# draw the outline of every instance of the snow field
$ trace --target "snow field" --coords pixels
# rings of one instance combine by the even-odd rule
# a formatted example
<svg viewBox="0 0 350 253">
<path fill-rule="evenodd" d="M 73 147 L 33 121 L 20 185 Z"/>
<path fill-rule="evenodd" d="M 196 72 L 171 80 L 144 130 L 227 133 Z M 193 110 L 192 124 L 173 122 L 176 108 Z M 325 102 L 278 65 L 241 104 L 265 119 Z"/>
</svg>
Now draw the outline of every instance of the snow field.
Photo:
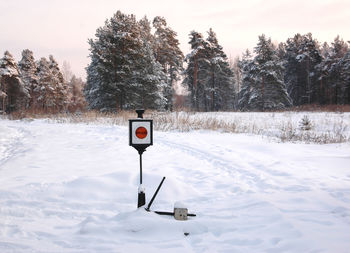
<svg viewBox="0 0 350 253">
<path fill-rule="evenodd" d="M 154 132 L 154 146 L 148 148 L 143 157 L 143 177 L 147 204 L 164 175 L 166 179 L 151 209 L 171 212 L 175 202 L 180 201 L 186 204 L 190 212 L 198 215 L 186 221 L 176 221 L 172 217 L 155 215 L 136 208 L 139 177 L 139 164 L 137 151 L 128 146 L 128 129 L 123 126 L 49 123 L 45 120 L 23 121 L 0 120 L 0 252 L 203 252 L 347 252 L 350 245 L 350 143 L 321 145 L 309 144 L 277 143 L 265 138 L 243 134 L 217 133 L 212 131 L 170 132 Z"/>
<path fill-rule="evenodd" d="M 203 129 L 212 130 L 218 130 L 223 132 L 236 133 L 244 133 L 260 135 L 280 141 L 285 142 L 300 142 L 319 143 L 323 144 L 328 143 L 338 143 L 350 141 L 350 113 L 316 112 L 248 112 L 226 112 L 194 113 L 180 112 L 177 113 L 154 115 L 156 126 L 159 130 L 175 130 L 186 131 Z M 309 131 L 303 131 L 300 126 L 303 116 L 309 119 L 311 126 Z"/>
</svg>

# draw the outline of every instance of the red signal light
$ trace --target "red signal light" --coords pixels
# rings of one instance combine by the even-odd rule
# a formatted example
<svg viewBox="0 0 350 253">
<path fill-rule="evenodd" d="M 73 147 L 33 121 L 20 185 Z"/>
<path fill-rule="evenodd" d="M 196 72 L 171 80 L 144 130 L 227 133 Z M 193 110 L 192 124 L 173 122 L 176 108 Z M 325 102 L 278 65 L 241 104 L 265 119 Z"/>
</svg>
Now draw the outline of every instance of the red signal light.
<svg viewBox="0 0 350 253">
<path fill-rule="evenodd" d="M 137 138 L 142 139 L 146 138 L 148 133 L 146 128 L 144 127 L 138 127 L 135 132 L 135 133 L 137 137 Z"/>
</svg>

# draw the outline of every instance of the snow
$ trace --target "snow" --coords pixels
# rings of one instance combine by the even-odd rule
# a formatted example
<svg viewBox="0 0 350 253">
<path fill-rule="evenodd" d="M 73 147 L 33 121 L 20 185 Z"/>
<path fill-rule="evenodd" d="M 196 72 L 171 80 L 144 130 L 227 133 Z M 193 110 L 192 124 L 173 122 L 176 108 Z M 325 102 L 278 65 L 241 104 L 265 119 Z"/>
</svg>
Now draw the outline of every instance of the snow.
<svg viewBox="0 0 350 253">
<path fill-rule="evenodd" d="M 176 203 L 175 201 L 174 208 L 187 208 L 187 205 L 184 205 L 186 204 L 180 201 L 177 201 Z"/>
<path fill-rule="evenodd" d="M 143 155 L 143 183 L 147 204 L 163 177 L 167 177 L 150 209 L 154 211 L 173 211 L 174 204 L 178 201 L 185 203 L 189 213 L 195 213 L 197 217 L 191 217 L 186 221 L 178 221 L 170 216 L 163 216 L 137 208 L 137 195 L 139 180 L 139 163 L 137 151 L 128 146 L 128 127 L 99 124 L 83 124 L 51 123 L 46 120 L 34 120 L 10 121 L 0 118 L 0 252 L 233 252 L 347 252 L 350 247 L 350 143 L 321 145 L 296 143 L 278 143 L 268 139 L 245 134 L 220 133 L 211 131 L 169 132 L 154 132 L 154 143 Z"/>
</svg>

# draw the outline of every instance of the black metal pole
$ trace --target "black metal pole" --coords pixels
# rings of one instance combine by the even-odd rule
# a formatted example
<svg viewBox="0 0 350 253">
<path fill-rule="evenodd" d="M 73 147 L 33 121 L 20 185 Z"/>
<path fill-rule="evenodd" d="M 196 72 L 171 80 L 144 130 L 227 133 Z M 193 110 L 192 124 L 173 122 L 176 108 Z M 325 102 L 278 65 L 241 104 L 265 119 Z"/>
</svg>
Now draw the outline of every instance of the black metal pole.
<svg viewBox="0 0 350 253">
<path fill-rule="evenodd" d="M 135 149 L 137 149 L 139 153 L 140 171 L 140 184 L 138 194 L 138 208 L 145 205 L 146 203 L 146 199 L 144 190 L 142 186 L 142 154 L 145 150 L 145 147 L 139 147 Z M 137 112 L 138 118 L 142 119 L 143 118 L 143 114 L 145 110 L 143 109 L 139 109 L 135 111 Z M 131 139 L 131 134 L 130 136 L 130 141 Z"/>
<path fill-rule="evenodd" d="M 146 200 L 145 193 L 142 186 L 142 152 L 139 152 L 140 156 L 139 159 L 140 157 L 140 183 L 138 195 L 138 208 L 145 205 L 146 204 Z"/>
<path fill-rule="evenodd" d="M 139 156 L 140 168 L 140 185 L 142 185 L 142 154 L 141 152 Z"/>
</svg>

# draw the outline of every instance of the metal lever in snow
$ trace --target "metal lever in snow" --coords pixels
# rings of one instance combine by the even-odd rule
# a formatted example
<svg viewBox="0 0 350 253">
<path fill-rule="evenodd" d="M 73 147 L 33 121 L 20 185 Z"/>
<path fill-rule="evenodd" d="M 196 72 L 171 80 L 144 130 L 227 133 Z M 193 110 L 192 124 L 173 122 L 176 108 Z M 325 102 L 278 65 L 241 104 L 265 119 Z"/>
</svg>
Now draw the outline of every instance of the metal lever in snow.
<svg viewBox="0 0 350 253">
<path fill-rule="evenodd" d="M 163 178 L 155 192 L 152 198 L 147 207 L 147 208 L 144 209 L 149 212 L 151 211 L 150 208 L 161 187 L 165 179 L 165 177 L 163 177 Z M 178 220 L 176 213 L 176 209 L 174 209 L 174 212 L 157 211 L 153 211 L 157 214 L 161 215 L 165 215 L 174 216 L 176 220 L 177 218 Z M 186 218 L 187 220 L 187 216 L 195 217 L 196 215 L 197 214 L 193 214 L 187 213 L 187 208 L 186 210 Z"/>
<path fill-rule="evenodd" d="M 175 212 L 171 212 L 159 211 L 154 211 L 155 213 L 161 215 L 165 215 L 174 216 L 175 214 Z M 192 214 L 188 213 L 187 216 L 196 217 L 196 214 Z"/>
<path fill-rule="evenodd" d="M 157 189 L 148 205 L 146 209 L 146 211 L 150 211 L 150 208 L 152 204 L 160 189 L 165 179 L 165 177 L 163 177 L 163 178 Z"/>
</svg>

